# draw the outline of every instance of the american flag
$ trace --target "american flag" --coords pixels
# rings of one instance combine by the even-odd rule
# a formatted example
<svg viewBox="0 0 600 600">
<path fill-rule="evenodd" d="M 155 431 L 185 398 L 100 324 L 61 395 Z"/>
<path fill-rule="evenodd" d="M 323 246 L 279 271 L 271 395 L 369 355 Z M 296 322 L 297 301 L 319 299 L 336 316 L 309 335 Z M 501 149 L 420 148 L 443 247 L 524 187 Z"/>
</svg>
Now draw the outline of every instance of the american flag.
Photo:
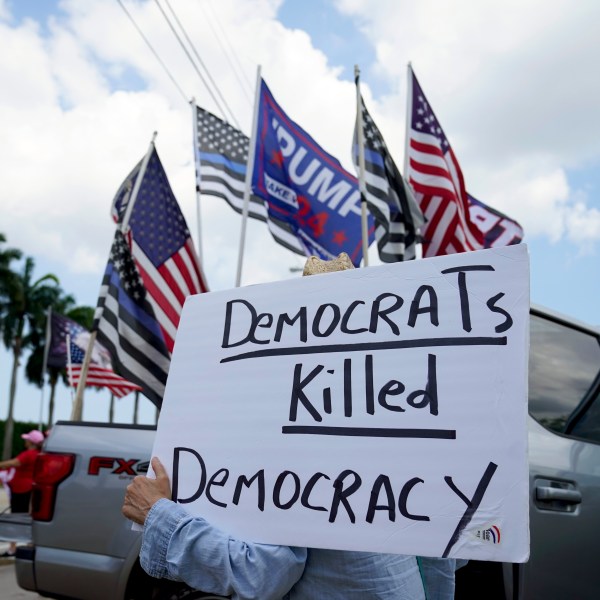
<svg viewBox="0 0 600 600">
<path fill-rule="evenodd" d="M 196 116 L 195 147 L 197 186 L 202 195 L 218 197 L 224 200 L 237 212 L 241 214 L 243 210 L 245 183 L 250 139 L 240 131 L 206 110 L 195 106 Z M 270 214 L 263 199 L 251 194 L 249 200 L 248 216 L 266 222 L 272 235 L 276 241 L 291 251 L 304 255 L 306 250 L 288 223 Z"/>
<path fill-rule="evenodd" d="M 106 387 L 110 390 L 112 394 L 118 398 L 122 398 L 132 391 L 138 391 L 143 389 L 141 387 L 126 380 L 115 373 L 112 369 L 92 362 L 89 364 L 86 381 L 86 386 Z M 85 355 L 85 350 L 75 343 L 71 341 L 70 346 L 70 363 L 68 363 L 68 375 L 71 386 L 77 388 L 80 379 L 82 367 Z"/>
<path fill-rule="evenodd" d="M 157 407 L 161 406 L 170 363 L 170 356 L 160 327 L 151 304 L 147 299 L 146 289 L 123 233 L 117 229 L 102 283 L 94 320 L 93 329 L 97 331 L 98 340 L 108 349 L 112 357 L 115 371 L 130 381 L 139 385 L 144 393 Z"/>
<path fill-rule="evenodd" d="M 49 347 L 47 359 L 47 366 L 54 367 L 60 369 L 67 367 L 68 352 L 67 335 L 73 341 L 77 340 L 83 347 L 87 347 L 87 342 L 89 338 L 89 332 L 83 326 L 71 319 L 56 312 L 52 311 L 50 317 L 50 337 L 48 341 Z M 93 351 L 97 362 L 110 361 L 109 353 L 99 344 L 93 346 Z"/>
<path fill-rule="evenodd" d="M 416 255 L 416 244 L 419 240 L 418 232 L 424 222 L 423 215 L 412 194 L 395 164 L 380 132 L 367 110 L 361 96 L 360 103 L 362 111 L 360 122 L 363 130 L 366 200 L 368 208 L 375 218 L 376 226 L 375 234 L 377 241 L 379 256 L 382 261 L 387 263 L 413 259 Z M 354 163 L 360 178 L 358 139 L 358 133 L 355 128 L 353 148 Z"/>
<path fill-rule="evenodd" d="M 484 247 L 484 237 L 481 231 L 471 219 L 469 211 L 469 202 L 461 169 L 454 153 L 414 74 L 410 68 L 408 98 L 410 105 L 409 109 L 408 146 L 408 161 L 407 177 L 427 221 L 422 231 L 423 245 L 423 257 L 429 257 L 480 249 Z"/>
<path fill-rule="evenodd" d="M 67 368 L 71 364 L 71 371 L 67 373 L 73 387 L 77 386 L 80 376 L 81 368 L 88 345 L 90 333 L 86 328 L 69 318 L 51 311 L 50 322 L 50 334 L 47 365 L 58 369 Z M 91 349 L 91 358 L 86 385 L 91 386 L 108 387 L 113 394 L 119 398 L 124 396 L 133 390 L 140 390 L 140 387 L 126 380 L 114 373 L 111 364 L 110 353 L 96 340 Z"/>
<path fill-rule="evenodd" d="M 170 185 L 156 150 L 153 149 L 143 176 L 130 218 L 128 237 L 131 243 L 131 251 L 138 268 L 143 284 L 147 291 L 147 297 L 162 331 L 167 348 L 172 352 L 183 305 L 187 296 L 207 291 L 207 287 L 187 225 Z M 141 161 L 121 185 L 115 197 L 112 210 L 113 218 L 120 223 L 126 210 L 129 199 L 140 169 Z"/>
</svg>

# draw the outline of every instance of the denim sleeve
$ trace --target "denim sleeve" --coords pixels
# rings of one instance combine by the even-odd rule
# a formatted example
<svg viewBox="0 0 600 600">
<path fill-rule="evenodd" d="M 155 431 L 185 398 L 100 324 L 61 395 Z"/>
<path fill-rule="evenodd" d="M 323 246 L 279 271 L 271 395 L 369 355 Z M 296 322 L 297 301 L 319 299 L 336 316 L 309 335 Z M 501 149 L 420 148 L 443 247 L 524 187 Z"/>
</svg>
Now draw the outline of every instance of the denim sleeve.
<svg viewBox="0 0 600 600">
<path fill-rule="evenodd" d="M 214 527 L 203 518 L 190 516 L 181 505 L 162 498 L 151 508 L 145 521 L 140 558 L 141 565 L 148 574 L 154 577 L 165 578 L 184 582 L 193 588 L 225 596 L 230 595 L 237 600 L 266 599 L 281 599 L 302 576 L 308 551 L 304 548 L 247 543 L 235 539 Z"/>
</svg>

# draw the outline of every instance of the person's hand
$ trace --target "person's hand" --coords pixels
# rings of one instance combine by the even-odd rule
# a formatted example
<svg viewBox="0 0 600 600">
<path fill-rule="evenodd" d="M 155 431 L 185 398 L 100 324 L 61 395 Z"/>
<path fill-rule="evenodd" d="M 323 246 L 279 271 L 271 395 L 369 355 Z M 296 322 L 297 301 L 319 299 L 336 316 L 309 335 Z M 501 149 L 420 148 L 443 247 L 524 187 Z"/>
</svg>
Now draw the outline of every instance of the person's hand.
<svg viewBox="0 0 600 600">
<path fill-rule="evenodd" d="M 122 512 L 125 517 L 139 524 L 144 524 L 147 515 L 152 506 L 159 500 L 163 498 L 171 499 L 171 492 L 169 479 L 164 467 L 158 458 L 154 457 L 152 460 L 152 466 L 157 479 L 151 479 L 145 476 L 136 476 L 131 484 L 128 485 L 122 509 Z"/>
</svg>

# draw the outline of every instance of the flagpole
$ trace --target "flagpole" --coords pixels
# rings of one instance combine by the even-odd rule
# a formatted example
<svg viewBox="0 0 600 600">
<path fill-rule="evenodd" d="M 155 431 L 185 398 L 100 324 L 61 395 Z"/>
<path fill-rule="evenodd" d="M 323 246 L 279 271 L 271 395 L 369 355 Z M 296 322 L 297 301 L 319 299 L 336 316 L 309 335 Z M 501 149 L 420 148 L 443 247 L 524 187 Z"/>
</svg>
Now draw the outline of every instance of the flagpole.
<svg viewBox="0 0 600 600">
<path fill-rule="evenodd" d="M 201 197 L 200 190 L 201 172 L 199 167 L 200 163 L 198 140 L 197 115 L 197 109 L 194 96 L 191 98 L 190 103 L 192 111 L 193 139 L 195 166 L 196 184 L 196 206 L 197 228 L 198 238 L 197 249 L 198 257 L 200 264 L 203 264 L 202 249 L 201 220 L 201 208 L 200 201 Z"/>
<path fill-rule="evenodd" d="M 406 112 L 405 135 L 404 164 L 403 172 L 404 174 L 404 178 L 408 178 L 409 174 L 409 143 L 412 109 L 412 66 L 410 60 L 407 64 L 407 87 Z M 415 241 L 415 259 L 421 259 L 423 250 L 422 242 Z M 405 187 L 411 188 L 408 179 L 405 179 Z"/>
<path fill-rule="evenodd" d="M 69 383 L 69 387 L 71 392 L 71 397 L 73 405 L 75 401 L 74 396 L 73 385 L 72 372 L 71 351 L 70 342 L 71 338 L 70 334 L 67 334 L 66 337 L 67 361 L 67 374 Z M 78 417 L 81 418 L 81 415 Z"/>
<path fill-rule="evenodd" d="M 249 209 L 249 203 L 251 190 L 252 174 L 254 165 L 257 131 L 261 81 L 261 66 L 258 64 L 256 77 L 255 100 L 251 135 L 249 145 L 247 167 L 245 180 L 244 197 L 239 251 L 235 286 L 239 287 L 241 283 L 242 266 Z"/>
<path fill-rule="evenodd" d="M 47 312 L 47 317 L 45 335 L 45 343 L 43 357 L 41 376 L 41 392 L 39 416 L 39 425 L 38 430 L 42 430 L 44 398 L 44 389 L 45 377 L 47 373 L 47 362 L 49 351 L 51 332 L 51 317 L 52 307 L 49 305 Z"/>
<path fill-rule="evenodd" d="M 362 98 L 360 92 L 360 82 L 359 84 L 360 70 L 356 64 L 354 70 L 356 89 L 357 103 L 356 124 L 358 151 L 359 173 L 359 188 L 361 195 L 361 215 L 362 235 L 363 257 L 363 266 L 369 266 L 368 253 L 368 223 L 366 197 L 365 172 L 364 143 L 364 134 L 362 118 Z"/>
<path fill-rule="evenodd" d="M 89 338 L 82 366 L 71 417 L 71 420 L 81 420 L 83 408 L 83 398 L 92 351 L 97 335 L 97 331 L 92 331 Z M 148 150 L 142 161 L 139 171 L 122 220 L 120 224 L 120 230 L 125 235 L 134 205 L 151 156 L 155 147 L 154 143 L 158 133 L 154 130 Z"/>
<path fill-rule="evenodd" d="M 83 403 L 83 398 L 89 366 L 91 359 L 92 349 L 96 339 L 96 331 L 92 331 L 90 334 L 86 350 L 76 391 L 72 409 L 71 420 L 78 421 L 82 419 Z M 69 377 L 71 377 L 70 368 L 70 345 L 68 341 L 69 346 L 68 350 L 69 364 Z"/>
<path fill-rule="evenodd" d="M 139 391 L 135 391 L 134 396 L 134 404 L 133 419 L 133 423 L 134 425 L 138 423 L 138 418 L 139 398 Z"/>
<path fill-rule="evenodd" d="M 149 160 L 155 148 L 155 140 L 157 136 L 157 132 L 154 130 L 148 150 L 143 160 L 133 189 L 129 201 L 127 205 L 125 214 L 122 221 L 121 220 L 120 228 L 123 234 L 125 235 L 134 205 L 146 171 Z"/>
</svg>

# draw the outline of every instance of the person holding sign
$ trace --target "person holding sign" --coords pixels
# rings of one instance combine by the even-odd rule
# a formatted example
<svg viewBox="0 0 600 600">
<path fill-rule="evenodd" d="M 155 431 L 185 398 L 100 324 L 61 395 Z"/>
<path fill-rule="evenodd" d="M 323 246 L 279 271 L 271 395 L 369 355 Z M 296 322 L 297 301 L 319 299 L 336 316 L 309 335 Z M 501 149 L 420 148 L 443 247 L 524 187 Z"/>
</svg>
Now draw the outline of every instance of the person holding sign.
<svg viewBox="0 0 600 600">
<path fill-rule="evenodd" d="M 171 493 L 168 475 L 158 458 L 154 457 L 151 462 L 157 479 L 139 476 L 128 486 L 122 513 L 129 519 L 144 526 L 143 540 L 140 555 L 141 565 L 148 574 L 155 577 L 183 581 L 192 588 L 228 596 L 235 600 L 255 599 L 260 600 L 313 600 L 317 598 L 375 600 L 425 600 L 425 594 L 416 558 L 411 556 L 280 546 L 248 543 L 231 538 L 228 534 L 217 529 L 204 519 L 189 515 L 182 506 L 169 500 Z M 448 596 L 427 596 L 431 598 L 445 598 Z"/>
<path fill-rule="evenodd" d="M 167 472 L 158 458 L 154 457 L 152 463 L 156 479 L 139 476 L 128 486 L 122 511 L 127 518 L 144 526 L 140 560 L 142 567 L 151 576 L 181 581 L 194 588 L 240 600 L 254 598 L 262 600 L 312 600 L 316 598 L 369 600 L 426 600 L 452 600 L 454 596 L 454 572 L 456 561 L 449 559 L 421 558 L 406 555 L 273 545 L 247 542 L 236 539 L 214 526 L 204 518 L 190 515 L 179 503 L 171 501 L 171 486 Z M 309 275 L 354 268 L 348 256 L 343 254 L 334 261 L 322 261 L 313 257 L 308 259 L 303 275 Z"/>
</svg>

